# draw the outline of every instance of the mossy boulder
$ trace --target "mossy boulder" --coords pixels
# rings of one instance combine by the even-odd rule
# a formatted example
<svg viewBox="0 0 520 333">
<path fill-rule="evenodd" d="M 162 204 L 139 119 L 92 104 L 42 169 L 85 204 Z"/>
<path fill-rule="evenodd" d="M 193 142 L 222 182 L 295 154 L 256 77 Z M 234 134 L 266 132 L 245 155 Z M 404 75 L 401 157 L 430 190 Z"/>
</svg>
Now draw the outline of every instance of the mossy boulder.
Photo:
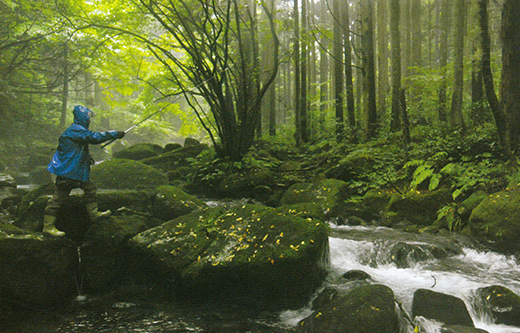
<svg viewBox="0 0 520 333">
<path fill-rule="evenodd" d="M 422 226 L 430 226 L 437 220 L 438 214 L 438 210 L 443 207 L 452 202 L 452 197 L 451 190 L 443 188 L 435 191 L 420 192 L 413 190 L 403 195 L 397 193 L 393 194 L 386 211 L 386 217 L 393 223 L 399 223 L 405 221 Z"/>
<path fill-rule="evenodd" d="M 202 151 L 208 148 L 208 146 L 203 144 L 184 145 L 182 148 L 178 148 L 174 150 L 159 154 L 159 155 L 148 158 L 141 160 L 141 162 L 147 165 L 157 168 L 166 172 L 177 167 L 181 166 L 185 166 L 189 163 L 189 159 L 197 157 Z"/>
<path fill-rule="evenodd" d="M 226 176 L 219 185 L 218 189 L 218 193 L 221 197 L 236 198 L 248 198 L 257 199 L 264 201 L 273 193 L 275 184 L 275 177 L 273 173 L 268 170 L 257 170 L 257 171 L 245 173 L 234 173 Z"/>
<path fill-rule="evenodd" d="M 202 212 L 193 212 L 139 234 L 131 239 L 129 243 L 132 254 L 142 271 L 138 275 L 146 272 L 152 276 L 154 281 L 161 279 L 172 286 L 178 298 L 193 301 L 219 301 L 230 299 L 253 306 L 276 308 L 296 308 L 305 304 L 314 290 L 320 285 L 326 273 L 326 265 L 328 261 L 328 243 L 327 226 L 319 220 L 305 219 L 294 216 L 281 214 L 274 209 L 255 205 L 245 205 L 228 209 L 220 207 L 208 209 Z"/>
<path fill-rule="evenodd" d="M 327 216 L 333 216 L 338 214 L 342 205 L 345 194 L 348 190 L 347 183 L 336 179 L 325 179 L 310 183 L 300 183 L 292 185 L 283 195 L 280 201 L 280 205 L 290 205 L 302 203 L 314 203 L 320 206 Z"/>
<path fill-rule="evenodd" d="M 82 284 L 82 292 L 87 293 L 96 293 L 108 291 L 123 279 L 128 263 L 131 258 L 127 258 L 126 245 L 128 240 L 138 234 L 154 226 L 145 216 L 139 215 L 128 215 L 111 216 L 103 219 L 91 225 L 85 236 L 84 241 L 79 248 L 79 252 L 81 256 L 81 262 L 80 271 Z"/>
<path fill-rule="evenodd" d="M 516 253 L 520 251 L 520 244 L 517 237 L 520 233 L 520 211 L 518 208 L 520 205 L 520 191 L 503 191 L 489 195 L 473 210 L 469 219 L 469 224 L 471 235 L 484 244 L 492 249 L 502 253 Z"/>
<path fill-rule="evenodd" d="M 77 254 L 77 249 L 73 242 L 67 239 L 57 239 L 46 237 L 41 234 L 29 232 L 8 224 L 0 224 L 0 272 L 0 298 L 5 299 L 11 299 L 26 305 L 35 304 L 54 304 L 73 297 L 77 291 L 75 281 L 78 261 Z"/>
<path fill-rule="evenodd" d="M 356 288 L 344 295 L 337 296 L 331 301 L 326 303 L 323 307 L 318 309 L 298 324 L 297 331 L 305 333 L 348 333 L 352 332 L 363 333 L 392 333 L 398 331 L 398 319 L 395 311 L 394 294 L 392 290 L 388 287 L 383 285 L 364 285 Z"/>
<path fill-rule="evenodd" d="M 412 317 L 414 318 L 420 316 L 429 319 L 439 321 L 447 325 L 458 325 L 470 327 L 474 327 L 473 321 L 463 300 L 457 297 L 437 292 L 427 289 L 419 289 L 415 291 L 412 303 Z"/>
<path fill-rule="evenodd" d="M 478 289 L 477 294 L 479 298 L 479 302 L 483 304 L 486 309 L 491 313 L 495 319 L 497 324 L 502 324 L 520 327 L 520 296 L 516 294 L 508 288 L 501 286 L 496 285 Z"/>
<path fill-rule="evenodd" d="M 140 162 L 126 159 L 113 159 L 94 166 L 91 173 L 91 178 L 99 188 L 110 189 L 129 189 L 152 188 L 162 185 L 168 184 L 168 176 L 162 171 Z"/>
<path fill-rule="evenodd" d="M 315 219 L 323 221 L 327 218 L 325 212 L 320 205 L 313 202 L 304 202 L 306 203 L 301 203 L 290 205 L 286 205 L 275 208 L 278 212 L 286 215 L 288 214 L 296 216 L 307 219 L 308 218 Z"/>
<path fill-rule="evenodd" d="M 99 190 L 97 196 L 98 203 L 100 211 L 110 210 L 115 213 L 118 209 L 123 208 L 145 214 L 150 214 L 152 205 L 151 192 L 132 190 Z M 17 212 L 18 217 L 13 224 L 21 228 L 34 232 L 40 232 L 42 229 L 44 210 L 51 196 L 50 195 L 53 186 L 41 186 L 24 196 Z M 85 233 L 90 227 L 90 220 L 86 214 L 85 205 L 82 195 L 73 194 L 59 212 L 56 223 L 59 228 L 64 228 L 63 231 L 68 231 L 70 237 L 74 238 L 78 237 L 82 239 Z"/>
<path fill-rule="evenodd" d="M 138 143 L 129 147 L 114 153 L 112 157 L 119 159 L 123 159 L 140 160 L 156 156 L 162 153 L 164 149 L 160 146 L 156 144 L 146 143 Z"/>
<path fill-rule="evenodd" d="M 345 157 L 336 165 L 332 167 L 325 172 L 325 177 L 341 180 L 346 182 L 357 179 L 360 179 L 365 172 L 370 172 L 375 164 L 375 160 L 369 152 L 365 151 L 354 151 L 349 154 Z"/>
<path fill-rule="evenodd" d="M 174 186 L 164 185 L 156 188 L 156 194 L 153 201 L 152 214 L 155 217 L 162 220 L 167 221 L 189 213 L 195 210 L 202 209 L 208 207 L 205 203 L 196 197 L 186 193 L 179 188 Z"/>
</svg>

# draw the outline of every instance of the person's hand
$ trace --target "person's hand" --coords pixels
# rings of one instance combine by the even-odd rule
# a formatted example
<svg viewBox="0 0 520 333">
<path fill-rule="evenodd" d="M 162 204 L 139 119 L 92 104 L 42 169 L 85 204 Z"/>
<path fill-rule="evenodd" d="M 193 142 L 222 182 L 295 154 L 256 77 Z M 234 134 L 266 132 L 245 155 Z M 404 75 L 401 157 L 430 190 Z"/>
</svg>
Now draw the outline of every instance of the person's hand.
<svg viewBox="0 0 520 333">
<path fill-rule="evenodd" d="M 121 131 L 117 131 L 116 136 L 116 138 L 120 139 L 124 137 L 125 136 L 125 132 Z"/>
</svg>

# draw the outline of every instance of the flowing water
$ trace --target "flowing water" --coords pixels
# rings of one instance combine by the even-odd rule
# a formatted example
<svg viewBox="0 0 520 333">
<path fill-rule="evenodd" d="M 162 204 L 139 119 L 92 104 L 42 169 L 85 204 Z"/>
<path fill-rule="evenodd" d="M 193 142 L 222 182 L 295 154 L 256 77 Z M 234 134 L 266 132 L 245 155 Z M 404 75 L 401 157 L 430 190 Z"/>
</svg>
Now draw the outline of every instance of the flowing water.
<svg viewBox="0 0 520 333">
<path fill-rule="evenodd" d="M 353 227 L 332 225 L 330 238 L 331 272 L 322 287 L 349 288 L 342 275 L 349 270 L 361 270 L 369 274 L 374 282 L 386 285 L 394 291 L 396 298 L 406 312 L 410 314 L 414 291 L 421 288 L 452 295 L 463 299 L 477 327 L 492 333 L 520 333 L 520 328 L 495 324 L 491 316 L 476 305 L 474 293 L 478 288 L 501 284 L 520 296 L 520 264 L 515 258 L 479 249 L 459 235 L 442 237 L 407 233 L 380 227 Z M 180 306 L 174 303 L 142 297 L 146 291 L 135 297 L 108 295 L 97 297 L 93 295 L 82 295 L 81 251 L 78 247 L 78 298 L 60 309 L 29 309 L 31 315 L 12 322 L 9 327 L 2 327 L 1 332 L 33 333 L 46 332 L 202 332 L 229 333 L 247 332 L 258 333 L 273 333 L 294 332 L 297 322 L 312 313 L 309 307 L 294 311 L 284 311 L 280 313 L 260 313 L 241 308 L 234 304 L 217 308 L 209 306 L 194 308 Z M 448 256 L 435 256 L 427 251 L 420 256 L 407 256 L 396 262 L 394 248 L 398 245 L 407 244 L 428 249 L 447 249 Z M 413 323 L 420 326 L 423 332 L 432 333 L 440 332 L 440 324 L 420 318 Z M 413 326 L 401 319 L 406 324 L 402 326 L 401 333 L 413 333 Z"/>
<path fill-rule="evenodd" d="M 478 288 L 494 285 L 503 285 L 520 296 L 520 270 L 519 263 L 515 258 L 488 251 L 479 250 L 469 242 L 460 241 L 460 235 L 455 238 L 412 234 L 381 227 L 368 228 L 363 227 L 333 226 L 331 237 L 329 238 L 332 269 L 325 285 L 331 285 L 341 288 L 341 276 L 349 270 L 361 270 L 369 274 L 375 283 L 384 284 L 391 288 L 407 313 L 411 313 L 411 308 L 414 291 L 418 289 L 428 289 L 462 298 L 468 308 L 476 327 L 486 330 L 491 333 L 513 333 L 520 332 L 520 328 L 495 324 L 491 315 L 476 305 L 474 294 Z M 391 251 L 396 245 L 403 243 L 422 246 L 426 248 L 459 248 L 460 253 L 437 259 L 433 255 L 421 257 L 422 261 L 412 257 L 407 258 L 406 264 L 396 263 Z M 282 314 L 282 319 L 292 324 L 310 314 L 309 308 L 298 311 L 288 311 Z M 419 318 L 415 324 L 421 326 L 423 330 L 429 333 L 440 332 L 440 324 Z M 404 332 L 414 332 L 411 324 Z"/>
</svg>

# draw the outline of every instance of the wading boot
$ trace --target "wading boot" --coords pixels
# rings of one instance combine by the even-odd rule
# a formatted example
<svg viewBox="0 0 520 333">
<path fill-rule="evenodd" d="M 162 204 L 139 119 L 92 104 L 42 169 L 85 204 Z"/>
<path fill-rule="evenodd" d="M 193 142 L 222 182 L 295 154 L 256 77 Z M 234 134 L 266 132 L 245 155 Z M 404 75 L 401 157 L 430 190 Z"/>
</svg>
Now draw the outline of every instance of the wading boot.
<svg viewBox="0 0 520 333">
<path fill-rule="evenodd" d="M 45 215 L 44 217 L 43 224 L 43 233 L 53 237 L 61 237 L 65 236 L 65 232 L 63 232 L 59 230 L 55 227 L 56 216 L 49 215 Z"/>
<path fill-rule="evenodd" d="M 90 204 L 86 204 L 86 209 L 89 216 L 92 222 L 96 222 L 97 220 L 101 218 L 110 216 L 112 212 L 109 210 L 102 212 L 98 211 L 98 204 L 96 203 L 88 203 Z"/>
</svg>

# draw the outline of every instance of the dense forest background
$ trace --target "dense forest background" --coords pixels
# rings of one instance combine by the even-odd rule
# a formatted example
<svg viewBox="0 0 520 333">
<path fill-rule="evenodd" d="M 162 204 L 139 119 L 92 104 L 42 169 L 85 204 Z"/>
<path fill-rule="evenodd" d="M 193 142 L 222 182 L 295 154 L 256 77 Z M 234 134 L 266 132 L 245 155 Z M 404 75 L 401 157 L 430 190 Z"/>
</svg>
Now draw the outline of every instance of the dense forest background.
<svg viewBox="0 0 520 333">
<path fill-rule="evenodd" d="M 190 136 L 214 145 L 216 158 L 233 161 L 243 160 L 257 140 L 293 147 L 324 147 L 339 160 L 348 145 L 361 145 L 366 148 L 392 145 L 392 149 L 383 149 L 380 159 L 393 159 L 392 167 L 367 180 L 374 186 L 393 183 L 398 167 L 413 170 L 411 182 L 416 185 L 428 180 L 430 190 L 447 178 L 457 194 L 482 185 L 497 186 L 497 175 L 508 175 L 516 167 L 515 154 L 520 138 L 520 38 L 520 3 L 512 0 L 216 0 L 53 1 L 0 0 L 0 149 L 3 153 L 2 168 L 17 168 L 36 150 L 48 150 L 56 145 L 58 136 L 72 121 L 71 109 L 77 104 L 83 104 L 99 113 L 92 125 L 92 130 L 125 129 L 158 110 L 163 110 L 126 137 L 122 144 L 183 142 L 184 137 Z"/>
</svg>

